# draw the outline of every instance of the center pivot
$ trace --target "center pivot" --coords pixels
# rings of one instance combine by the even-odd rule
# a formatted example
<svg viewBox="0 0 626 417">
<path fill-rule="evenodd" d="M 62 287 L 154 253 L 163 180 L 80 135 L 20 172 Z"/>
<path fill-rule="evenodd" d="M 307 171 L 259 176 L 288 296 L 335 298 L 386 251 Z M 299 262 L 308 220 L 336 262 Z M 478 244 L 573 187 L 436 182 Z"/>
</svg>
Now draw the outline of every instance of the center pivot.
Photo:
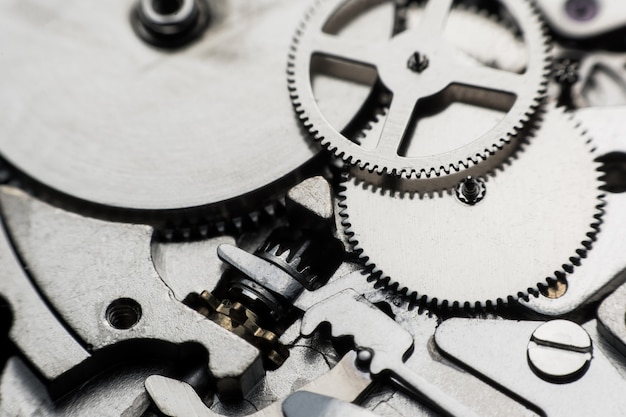
<svg viewBox="0 0 626 417">
<path fill-rule="evenodd" d="M 413 72 L 419 73 L 423 72 L 429 65 L 429 60 L 426 55 L 416 51 L 410 56 L 406 66 Z"/>
</svg>

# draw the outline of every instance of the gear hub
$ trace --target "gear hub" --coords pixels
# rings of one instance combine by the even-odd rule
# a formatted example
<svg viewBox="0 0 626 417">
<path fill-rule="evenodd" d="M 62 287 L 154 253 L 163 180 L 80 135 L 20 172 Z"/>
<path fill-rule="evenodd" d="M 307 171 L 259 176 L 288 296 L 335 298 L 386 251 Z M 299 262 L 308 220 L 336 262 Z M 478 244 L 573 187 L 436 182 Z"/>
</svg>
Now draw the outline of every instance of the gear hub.
<svg viewBox="0 0 626 417">
<path fill-rule="evenodd" d="M 415 19 L 407 19 L 405 27 L 397 27 L 388 13 L 392 2 L 370 1 L 358 2 L 322 0 L 316 3 L 297 32 L 290 57 L 288 70 L 291 95 L 297 114 L 316 140 L 347 162 L 371 172 L 386 173 L 406 178 L 427 178 L 444 175 L 481 163 L 507 146 L 515 137 L 516 132 L 526 124 L 545 92 L 548 69 L 547 40 L 543 34 L 542 23 L 528 1 L 504 0 L 502 13 L 513 18 L 515 36 L 507 25 L 500 25 L 500 31 L 522 45 L 525 63 L 516 69 L 507 68 L 490 59 L 475 59 L 474 49 L 484 49 L 479 38 L 469 50 L 464 49 L 465 39 L 481 31 L 472 29 L 492 22 L 488 16 L 454 5 L 452 0 L 430 0 L 418 8 Z M 363 73 L 374 69 L 377 75 L 372 86 L 372 95 L 382 94 L 390 97 L 386 114 L 378 127 L 367 133 L 364 141 L 356 140 L 328 122 L 328 117 L 319 110 L 313 87 L 320 59 L 332 62 L 333 68 L 344 64 L 346 71 L 337 71 L 337 78 L 359 83 L 364 81 Z M 420 134 L 419 127 L 422 121 L 440 113 L 446 114 L 446 125 L 467 126 L 467 117 L 446 112 L 458 104 L 497 113 L 488 115 L 489 122 L 477 131 L 463 137 L 461 143 L 451 135 L 435 137 Z M 381 33 L 355 37 L 352 28 L 367 20 L 371 27 L 381 27 Z M 437 142 L 429 145 L 414 150 L 414 143 Z M 363 105 L 354 118 L 359 118 L 367 107 Z M 490 51 L 481 51 L 478 55 L 488 56 Z"/>
</svg>

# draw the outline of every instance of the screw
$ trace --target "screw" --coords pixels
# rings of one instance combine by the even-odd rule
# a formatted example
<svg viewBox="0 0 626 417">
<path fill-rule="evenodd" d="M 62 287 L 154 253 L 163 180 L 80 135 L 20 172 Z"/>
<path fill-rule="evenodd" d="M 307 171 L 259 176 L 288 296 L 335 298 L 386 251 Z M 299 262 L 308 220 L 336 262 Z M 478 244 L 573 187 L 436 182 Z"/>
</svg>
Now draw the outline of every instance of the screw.
<svg viewBox="0 0 626 417">
<path fill-rule="evenodd" d="M 581 22 L 587 21 L 591 20 L 596 17 L 599 11 L 599 5 L 596 0 L 568 0 L 565 5 L 566 12 L 571 19 Z"/>
<path fill-rule="evenodd" d="M 418 52 L 414 52 L 410 57 L 407 63 L 407 66 L 411 71 L 419 73 L 423 72 L 429 65 L 429 61 L 426 55 L 422 54 Z"/>
<path fill-rule="evenodd" d="M 549 382 L 556 383 L 563 383 L 572 382 L 580 378 L 587 370 L 592 359 L 592 342 L 586 331 L 579 325 L 573 322 L 565 320 L 554 320 L 541 325 L 535 330 L 527 347 L 527 355 L 530 366 L 537 376 Z"/>
<path fill-rule="evenodd" d="M 486 189 L 485 184 L 482 180 L 478 179 L 469 176 L 463 180 L 457 185 L 456 190 L 457 198 L 462 202 L 469 205 L 474 205 L 481 201 L 484 197 L 486 193 Z"/>
</svg>

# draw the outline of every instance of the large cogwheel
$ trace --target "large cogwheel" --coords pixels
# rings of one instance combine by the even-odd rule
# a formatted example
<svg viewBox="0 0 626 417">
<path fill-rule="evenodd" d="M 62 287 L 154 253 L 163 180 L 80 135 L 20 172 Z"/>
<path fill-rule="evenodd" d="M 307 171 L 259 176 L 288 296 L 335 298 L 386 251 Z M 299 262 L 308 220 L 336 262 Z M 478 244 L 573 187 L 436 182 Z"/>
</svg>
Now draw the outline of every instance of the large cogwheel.
<svg viewBox="0 0 626 417">
<path fill-rule="evenodd" d="M 300 125 L 292 116 L 292 106 L 288 95 L 267 99 L 284 88 L 284 55 L 290 44 L 291 28 L 275 24 L 297 20 L 305 7 L 294 0 L 251 1 L 211 7 L 211 32 L 185 48 L 167 52 L 143 43 L 133 32 L 129 15 L 134 3 L 142 6 L 153 2 L 78 0 L 50 0 L 45 7 L 24 9 L 22 1 L 0 0 L 0 124 L 0 155 L 35 182 L 37 191 L 54 191 L 54 200 L 72 204 L 83 211 L 87 205 L 106 215 L 158 223 L 175 218 L 175 223 L 230 220 L 272 205 L 290 187 L 315 169 L 317 151 L 304 136 Z M 184 1 L 184 5 L 204 3 Z"/>
<path fill-rule="evenodd" d="M 495 12 L 503 17 L 499 30 L 493 30 L 494 46 L 513 36 L 516 48 L 489 59 L 490 54 L 485 42 L 483 29 L 499 25 L 474 8 L 452 0 L 432 0 L 416 4 L 417 19 L 407 19 L 399 14 L 408 8 L 392 1 L 370 0 L 358 1 L 317 0 L 295 35 L 288 66 L 288 79 L 292 100 L 298 116 L 316 140 L 346 162 L 371 172 L 386 173 L 406 178 L 430 178 L 458 172 L 481 163 L 497 153 L 515 148 L 506 145 L 514 140 L 518 131 L 526 125 L 545 93 L 549 63 L 549 46 L 541 20 L 527 0 L 506 0 L 487 2 Z M 334 123 L 334 115 L 323 112 L 324 104 L 316 95 L 317 76 L 322 72 L 325 77 L 332 76 L 343 82 L 370 87 L 371 99 L 357 103 L 345 102 L 345 106 L 354 109 L 354 117 L 347 125 Z M 388 108 L 379 128 L 367 134 L 364 141 L 351 134 L 358 121 L 371 117 L 371 103 L 381 98 Z M 444 128 L 435 136 L 422 130 L 439 113 L 446 122 L 445 126 L 468 126 L 459 136 Z M 474 124 L 471 114 L 487 114 L 488 123 Z M 477 16 L 472 21 L 465 18 L 471 11 Z M 368 24 L 368 32 L 357 29 Z M 460 106 L 470 110 L 458 112 Z M 513 61 L 501 60 L 508 55 Z M 472 24 L 483 21 L 483 26 Z"/>
<path fill-rule="evenodd" d="M 352 178 L 344 182 L 341 196 L 346 233 L 354 248 L 376 276 L 402 288 L 407 288 L 420 300 L 427 303 L 467 306 L 486 305 L 526 296 L 560 275 L 571 273 L 591 247 L 598 230 L 603 206 L 599 165 L 595 160 L 592 144 L 577 125 L 559 109 L 549 106 L 539 128 L 507 163 L 478 182 L 479 189 L 470 205 L 460 190 L 422 196 L 415 193 L 386 190 Z"/>
</svg>

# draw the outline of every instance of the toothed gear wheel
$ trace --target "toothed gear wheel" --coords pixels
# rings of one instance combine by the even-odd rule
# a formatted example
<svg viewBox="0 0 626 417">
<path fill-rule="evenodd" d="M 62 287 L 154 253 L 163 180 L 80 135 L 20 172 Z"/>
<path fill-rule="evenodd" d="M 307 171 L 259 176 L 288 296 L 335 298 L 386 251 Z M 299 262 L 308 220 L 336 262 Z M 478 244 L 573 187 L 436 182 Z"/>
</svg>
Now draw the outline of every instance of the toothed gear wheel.
<svg viewBox="0 0 626 417">
<path fill-rule="evenodd" d="M 303 261 L 303 256 L 306 256 L 306 252 L 309 248 L 310 242 L 305 240 L 293 249 L 289 247 L 285 247 L 279 243 L 267 242 L 257 253 L 256 255 L 273 263 L 286 271 L 304 285 L 315 288 L 320 286 L 316 283 L 317 277 L 311 270 L 311 265 Z"/>
<path fill-rule="evenodd" d="M 391 174 L 407 178 L 429 178 L 457 172 L 480 163 L 501 150 L 514 148 L 506 145 L 516 138 L 516 132 L 526 125 L 545 93 L 549 68 L 549 46 L 540 17 L 528 0 L 503 0 L 493 4 L 500 4 L 502 14 L 508 16 L 507 24 L 500 23 L 501 31 L 493 31 L 493 37 L 522 45 L 511 50 L 511 61 L 502 61 L 502 51 L 490 54 L 484 42 L 484 28 L 491 28 L 497 25 L 492 18 L 474 8 L 454 4 L 453 0 L 432 0 L 421 4 L 415 19 L 406 19 L 406 27 L 398 23 L 399 6 L 394 8 L 394 2 L 376 0 L 360 1 L 317 0 L 295 35 L 288 66 L 288 81 L 294 107 L 300 119 L 316 140 L 346 162 L 371 172 Z M 316 94 L 317 71 L 357 85 L 369 85 L 372 95 L 386 96 L 390 102 L 378 129 L 368 132 L 364 141 L 357 140 L 342 124 L 332 123 L 333 115 L 324 113 Z M 471 126 L 477 111 L 488 113 L 489 125 L 468 130 L 472 133 L 462 135 L 462 143 L 448 130 L 435 136 L 419 133 L 420 127 L 436 114 L 446 115 L 445 126 Z M 366 116 L 369 102 L 345 103 L 356 110 L 353 123 Z M 469 112 L 445 114 L 459 106 L 470 107 Z M 370 21 L 370 33 L 352 29 L 359 26 Z M 479 21 L 484 21 L 483 29 L 473 30 Z"/>
<path fill-rule="evenodd" d="M 256 251 L 256 255 L 271 262 L 285 271 L 309 290 L 314 290 L 323 286 L 342 261 L 343 251 L 341 243 L 329 236 L 312 234 L 305 234 L 285 228 L 279 228 L 274 231 L 263 245 Z"/>
<path fill-rule="evenodd" d="M 26 176 L 41 196 L 55 204 L 68 204 L 82 211 L 87 207 L 100 217 L 114 217 L 132 221 L 174 224 L 175 235 L 186 235 L 185 224 L 227 222 L 230 229 L 240 229 L 239 223 L 249 223 L 266 205 L 273 205 L 289 188 L 319 169 L 318 149 L 313 147 L 292 114 L 292 103 L 286 94 L 273 97 L 284 90 L 284 61 L 293 28 L 276 23 L 297 21 L 304 7 L 298 1 L 286 0 L 228 2 L 229 6 L 211 7 L 211 34 L 186 47 L 170 53 L 143 44 L 131 29 L 128 17 L 135 1 L 54 0 L 47 3 L 48 21 L 44 26 L 37 8 L 25 10 L 19 0 L 1 1 L 0 26 L 0 92 L 0 156 Z M 342 108 L 326 108 L 344 118 Z M 192 229 L 193 236 L 203 234 Z M 346 94 L 334 88 L 333 93 Z"/>
<path fill-rule="evenodd" d="M 406 287 L 418 301 L 432 305 L 487 306 L 537 293 L 538 288 L 561 275 L 572 273 L 591 246 L 599 227 L 603 205 L 600 176 L 592 145 L 574 121 L 559 109 L 551 107 L 545 113 L 538 129 L 506 163 L 483 179 L 487 192 L 483 200 L 474 205 L 467 205 L 459 201 L 454 191 L 420 196 L 416 193 L 385 190 L 352 178 L 347 179 L 340 194 L 346 233 L 354 249 L 377 277 L 401 291 Z"/>
</svg>

